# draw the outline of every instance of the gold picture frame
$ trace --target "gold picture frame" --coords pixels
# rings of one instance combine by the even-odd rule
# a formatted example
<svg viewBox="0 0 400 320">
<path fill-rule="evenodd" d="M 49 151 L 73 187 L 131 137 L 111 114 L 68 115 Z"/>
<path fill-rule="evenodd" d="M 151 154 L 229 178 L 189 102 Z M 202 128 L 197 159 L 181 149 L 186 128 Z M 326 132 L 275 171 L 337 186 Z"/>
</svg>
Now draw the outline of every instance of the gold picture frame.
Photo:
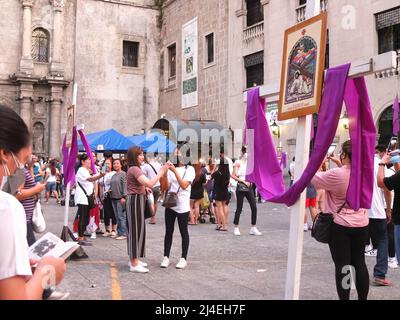
<svg viewBox="0 0 400 320">
<path fill-rule="evenodd" d="M 311 114 L 318 112 L 321 100 L 324 72 L 326 48 L 327 22 L 327 13 L 322 13 L 291 28 L 285 31 L 281 79 L 279 104 L 278 105 L 278 121 L 287 120 Z"/>
<path fill-rule="evenodd" d="M 67 107 L 67 118 L 66 137 L 66 147 L 69 148 L 71 147 L 72 143 L 73 129 L 75 125 L 75 106 L 73 105 L 71 105 Z"/>
</svg>

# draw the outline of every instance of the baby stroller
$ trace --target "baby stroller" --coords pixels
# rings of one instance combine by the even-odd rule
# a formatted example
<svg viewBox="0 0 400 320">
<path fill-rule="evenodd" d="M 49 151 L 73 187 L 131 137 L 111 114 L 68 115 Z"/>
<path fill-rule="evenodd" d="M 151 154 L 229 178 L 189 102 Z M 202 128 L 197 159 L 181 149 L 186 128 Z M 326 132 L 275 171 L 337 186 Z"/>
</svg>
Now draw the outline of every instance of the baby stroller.
<svg viewBox="0 0 400 320">
<path fill-rule="evenodd" d="M 204 191 L 204 195 L 200 205 L 200 217 L 199 222 L 203 224 L 206 223 L 207 219 L 207 216 L 209 216 L 209 221 L 211 224 L 215 224 L 216 222 L 215 216 L 211 213 L 210 206 L 214 204 L 212 203 L 211 203 L 206 190 Z"/>
</svg>

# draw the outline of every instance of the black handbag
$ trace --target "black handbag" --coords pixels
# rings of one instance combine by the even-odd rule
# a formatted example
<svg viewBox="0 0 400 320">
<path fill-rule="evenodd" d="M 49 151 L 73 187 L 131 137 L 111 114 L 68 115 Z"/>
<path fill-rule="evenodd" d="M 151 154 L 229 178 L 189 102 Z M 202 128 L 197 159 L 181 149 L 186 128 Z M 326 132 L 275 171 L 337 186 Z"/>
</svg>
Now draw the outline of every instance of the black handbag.
<svg viewBox="0 0 400 320">
<path fill-rule="evenodd" d="M 154 211 L 151 203 L 148 197 L 146 195 L 145 205 L 144 218 L 147 219 L 148 219 L 154 216 Z"/>
<path fill-rule="evenodd" d="M 239 192 L 249 192 L 250 190 L 248 186 L 244 183 L 242 182 L 238 182 L 236 190 Z"/>
<path fill-rule="evenodd" d="M 331 234 L 331 228 L 334 218 L 333 214 L 329 213 L 319 213 L 315 219 L 313 223 L 313 226 L 311 232 L 311 236 L 319 242 L 324 243 L 326 244 L 330 242 Z M 338 213 L 343 209 L 346 203 L 336 212 Z"/>
<path fill-rule="evenodd" d="M 88 200 L 88 205 L 89 209 L 91 209 L 95 208 L 96 204 L 95 203 L 95 196 L 93 192 L 91 195 L 88 195 L 86 191 L 80 183 L 78 181 L 78 184 L 83 191 L 86 196 Z"/>
</svg>

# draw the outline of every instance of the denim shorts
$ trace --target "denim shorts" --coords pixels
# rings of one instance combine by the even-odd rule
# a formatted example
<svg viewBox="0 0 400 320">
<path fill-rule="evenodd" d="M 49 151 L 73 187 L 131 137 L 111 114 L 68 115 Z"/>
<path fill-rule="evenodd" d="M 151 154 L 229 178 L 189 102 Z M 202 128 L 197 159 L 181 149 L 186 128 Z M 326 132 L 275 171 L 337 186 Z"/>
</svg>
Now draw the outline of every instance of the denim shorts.
<svg viewBox="0 0 400 320">
<path fill-rule="evenodd" d="M 56 182 L 48 182 L 46 185 L 46 192 L 52 192 L 56 191 Z"/>
</svg>

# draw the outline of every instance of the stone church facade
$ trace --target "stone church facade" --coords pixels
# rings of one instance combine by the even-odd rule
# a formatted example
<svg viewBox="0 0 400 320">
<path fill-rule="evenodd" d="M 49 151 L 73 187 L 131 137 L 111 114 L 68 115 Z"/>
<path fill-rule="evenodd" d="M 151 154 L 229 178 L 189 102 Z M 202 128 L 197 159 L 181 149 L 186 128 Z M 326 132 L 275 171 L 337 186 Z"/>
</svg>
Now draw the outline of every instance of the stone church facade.
<svg viewBox="0 0 400 320">
<path fill-rule="evenodd" d="M 113 128 L 126 135 L 132 135 L 150 127 L 158 119 L 159 31 L 157 24 L 159 11 L 153 4 L 153 0 L 28 0 L 7 0 L 1 2 L 0 18 L 3 28 L 0 38 L 0 47 L 2 51 L 0 58 L 0 102 L 11 107 L 18 112 L 32 130 L 34 152 L 43 156 L 59 156 L 62 139 L 66 126 L 66 109 L 72 102 L 73 81 L 78 84 L 77 113 L 77 124 L 85 124 L 85 132 L 91 132 Z"/>
</svg>

